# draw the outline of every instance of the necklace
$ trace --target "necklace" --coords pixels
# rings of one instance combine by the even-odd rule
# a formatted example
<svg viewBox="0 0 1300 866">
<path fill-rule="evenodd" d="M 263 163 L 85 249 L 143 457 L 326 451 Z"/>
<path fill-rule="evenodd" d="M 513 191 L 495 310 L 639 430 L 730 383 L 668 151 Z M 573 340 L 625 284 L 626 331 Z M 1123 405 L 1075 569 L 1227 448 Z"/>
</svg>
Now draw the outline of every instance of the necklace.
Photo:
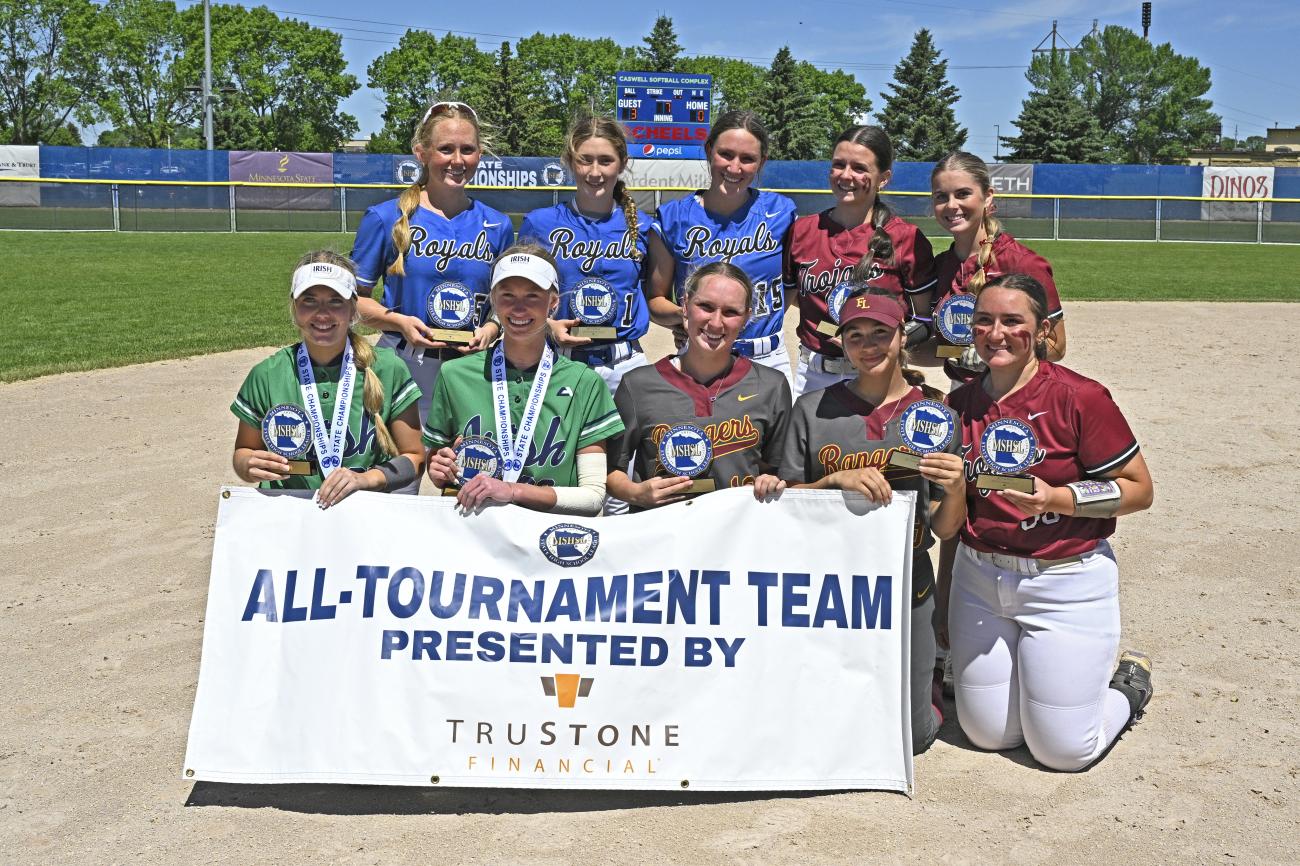
<svg viewBox="0 0 1300 866">
<path fill-rule="evenodd" d="M 733 369 L 735 361 L 733 357 L 725 369 L 711 380 L 713 391 L 709 393 L 709 385 L 699 381 L 686 369 L 680 356 L 673 361 L 680 371 L 705 389 L 710 407 L 715 403 L 719 396 L 728 376 Z"/>
<path fill-rule="evenodd" d="M 894 406 L 893 410 L 888 417 L 881 424 L 882 437 L 887 429 L 889 424 L 899 412 L 902 400 L 910 393 L 913 387 L 909 386 L 895 399 L 890 402 L 888 390 L 878 404 L 867 398 L 858 388 L 858 382 L 856 379 L 847 383 L 851 391 L 864 402 L 872 406 L 872 415 L 883 405 L 893 402 Z"/>
</svg>

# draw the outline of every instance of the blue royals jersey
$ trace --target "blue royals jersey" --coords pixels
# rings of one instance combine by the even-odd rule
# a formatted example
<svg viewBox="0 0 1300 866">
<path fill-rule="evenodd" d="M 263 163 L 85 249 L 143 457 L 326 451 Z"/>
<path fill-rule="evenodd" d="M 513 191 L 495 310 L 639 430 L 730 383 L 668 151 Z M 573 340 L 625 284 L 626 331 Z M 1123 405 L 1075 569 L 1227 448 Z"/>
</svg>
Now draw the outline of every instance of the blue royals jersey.
<svg viewBox="0 0 1300 866">
<path fill-rule="evenodd" d="M 658 210 L 653 228 L 674 256 L 674 295 L 680 299 L 688 275 L 695 266 L 725 259 L 743 270 L 755 285 L 755 297 L 752 317 L 739 337 L 747 339 L 770 336 L 781 332 L 784 309 L 783 248 L 796 215 L 794 202 L 786 196 L 768 191 L 751 191 L 750 201 L 728 217 L 719 218 L 705 210 L 695 194 L 663 204 Z"/>
<path fill-rule="evenodd" d="M 531 211 L 525 218 L 519 233 L 520 239 L 533 239 L 550 251 L 557 261 L 561 287 L 560 318 L 577 318 L 585 324 L 616 327 L 619 341 L 639 339 L 647 333 L 649 326 L 649 311 L 643 288 L 645 276 L 649 233 L 653 220 L 640 210 L 635 235 L 628 228 L 625 214 L 617 205 L 608 217 L 596 220 L 585 217 L 567 202 Z"/>
<path fill-rule="evenodd" d="M 418 318 L 436 327 L 429 314 L 428 300 L 431 293 L 444 283 L 460 283 L 475 297 L 476 326 L 487 308 L 492 262 L 513 242 L 514 232 L 509 216 L 471 199 L 471 207 L 450 219 L 418 206 L 410 217 L 412 240 L 404 260 L 405 276 L 387 275 L 387 269 L 398 257 L 391 231 L 401 215 L 395 198 L 366 210 L 357 231 L 351 256 L 358 269 L 357 279 L 360 286 L 373 288 L 382 279 L 384 286 L 384 305 L 392 310 Z"/>
</svg>

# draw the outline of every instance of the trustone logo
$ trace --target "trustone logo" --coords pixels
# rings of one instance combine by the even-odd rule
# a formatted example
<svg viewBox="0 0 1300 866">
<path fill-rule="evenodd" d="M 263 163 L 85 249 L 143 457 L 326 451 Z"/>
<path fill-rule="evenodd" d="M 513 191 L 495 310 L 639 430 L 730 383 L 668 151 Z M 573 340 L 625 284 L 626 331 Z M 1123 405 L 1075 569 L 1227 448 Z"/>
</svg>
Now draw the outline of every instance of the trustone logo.
<svg viewBox="0 0 1300 866">
<path fill-rule="evenodd" d="M 555 697 L 560 708 L 574 709 L 577 697 L 587 697 L 590 693 L 594 680 L 589 677 L 583 677 L 577 674 L 564 673 L 553 676 L 544 676 L 540 678 L 544 694 L 549 697 Z"/>
</svg>

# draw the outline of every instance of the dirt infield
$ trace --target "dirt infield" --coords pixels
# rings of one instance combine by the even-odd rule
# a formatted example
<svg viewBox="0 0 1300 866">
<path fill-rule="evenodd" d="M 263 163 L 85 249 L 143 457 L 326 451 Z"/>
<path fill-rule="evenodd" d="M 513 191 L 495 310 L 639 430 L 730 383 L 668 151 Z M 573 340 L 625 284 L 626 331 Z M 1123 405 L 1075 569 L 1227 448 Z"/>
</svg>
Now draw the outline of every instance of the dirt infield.
<svg viewBox="0 0 1300 866">
<path fill-rule="evenodd" d="M 1281 349 L 1300 328 L 1300 304 L 1221 305 L 1078 303 L 1069 306 L 1069 365 L 1106 383 L 1134 425 L 1157 484 L 1154 509 L 1122 520 L 1115 540 L 1121 566 L 1125 643 L 1154 657 L 1157 694 L 1147 716 L 1099 765 L 1081 774 L 1058 774 L 1036 768 L 1025 750 L 993 755 L 972 750 L 950 717 L 936 746 L 916 761 L 917 794 L 722 795 L 191 784 L 179 775 L 196 680 L 218 485 L 235 481 L 228 462 L 235 424 L 226 407 L 248 368 L 267 353 L 256 350 L 0 385 L 10 424 L 0 471 L 0 762 L 0 863 L 452 862 L 577 861 L 729 862 L 1293 862 L 1300 845 L 1300 642 L 1297 638 L 1300 484 L 1294 429 L 1280 425 L 1277 406 L 1297 393 L 1296 365 Z"/>
</svg>

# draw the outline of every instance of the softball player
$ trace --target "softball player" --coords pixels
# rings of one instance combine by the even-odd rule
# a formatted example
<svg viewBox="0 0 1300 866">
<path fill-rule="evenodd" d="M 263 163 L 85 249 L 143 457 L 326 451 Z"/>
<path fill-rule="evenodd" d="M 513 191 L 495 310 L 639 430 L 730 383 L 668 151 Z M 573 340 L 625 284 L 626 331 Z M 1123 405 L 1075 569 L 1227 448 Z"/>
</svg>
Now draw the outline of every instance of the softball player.
<svg viewBox="0 0 1300 866">
<path fill-rule="evenodd" d="M 376 349 L 350 329 L 357 312 L 355 269 L 346 258 L 326 250 L 305 255 L 293 273 L 290 295 L 293 319 L 303 338 L 298 344 L 281 349 L 251 369 L 230 408 L 239 421 L 233 457 L 234 472 L 243 480 L 271 489 L 312 489 L 321 508 L 332 506 L 356 490 L 400 490 L 418 479 L 423 460 L 415 405 L 421 394 L 404 366 L 389 349 Z M 361 380 L 361 400 L 354 399 L 358 376 Z"/>
<path fill-rule="evenodd" d="M 605 496 L 605 441 L 623 432 L 623 425 L 604 381 L 587 365 L 557 355 L 548 340 L 549 320 L 559 305 L 559 279 L 554 262 L 543 248 L 532 244 L 516 244 L 505 251 L 492 269 L 491 302 L 504 330 L 502 339 L 491 351 L 449 361 L 439 376 L 423 432 L 423 442 L 429 449 L 429 476 L 439 489 L 457 483 L 455 443 L 477 436 L 497 452 L 502 467 L 501 478 L 481 471 L 471 477 L 458 492 L 458 502 L 469 511 L 493 503 L 512 503 L 536 510 L 592 516 L 600 512 Z"/>
<path fill-rule="evenodd" d="M 783 249 L 796 214 L 794 202 L 784 195 L 750 188 L 763 167 L 768 151 L 768 133 L 753 112 L 728 111 L 713 125 L 705 145 L 711 178 L 711 187 L 679 200 L 664 203 L 657 211 L 650 238 L 650 315 L 658 324 L 673 329 L 679 345 L 685 340 L 679 299 L 692 269 L 707 262 L 727 261 L 744 271 L 755 289 L 750 321 L 735 342 L 734 352 L 779 370 L 791 380 L 789 357 L 784 345 L 782 325 L 787 300 L 783 280 Z"/>
<path fill-rule="evenodd" d="M 743 271 L 727 262 L 713 262 L 696 269 L 683 286 L 683 328 L 687 336 L 685 353 L 628 373 L 614 397 L 626 428 L 611 459 L 608 485 L 611 495 L 628 502 L 633 510 L 644 510 L 684 499 L 696 475 L 721 487 L 754 486 L 754 495 L 760 500 L 784 490 L 785 484 L 775 473 L 782 451 L 791 402 L 788 380 L 778 371 L 731 352 L 753 306 L 754 289 Z M 692 436 L 705 442 L 694 474 L 675 476 L 665 473 L 662 454 L 666 435 Z M 624 470 L 631 465 L 632 477 Z"/>
<path fill-rule="evenodd" d="M 839 330 L 845 354 L 857 372 L 856 378 L 803 394 L 795 402 L 781 466 L 781 476 L 796 488 L 856 490 L 876 502 L 889 502 L 893 489 L 918 492 L 912 568 L 911 679 L 911 716 L 913 751 L 918 754 L 930 747 L 942 723 L 942 700 L 930 677 L 936 646 L 932 620 L 935 608 L 933 567 L 927 551 L 934 543 L 932 532 L 943 538 L 954 536 L 965 517 L 965 479 L 960 451 L 962 442 L 952 413 L 904 376 L 906 305 L 892 289 L 854 286 L 864 290 L 850 296 L 841 309 Z M 910 414 L 929 413 L 928 422 L 947 428 L 948 442 L 938 451 L 922 456 L 916 471 L 890 465 L 890 455 L 904 449 L 901 427 Z M 908 408 L 929 399 L 914 410 Z"/>
<path fill-rule="evenodd" d="M 423 394 L 419 407 L 420 422 L 425 418 L 441 362 L 485 347 L 499 332 L 497 324 L 486 320 L 484 311 L 492 262 L 514 240 L 513 225 L 506 215 L 468 197 L 464 188 L 470 183 L 483 153 L 477 114 L 462 102 L 437 102 L 427 110 L 412 139 L 412 151 L 421 164 L 420 177 L 397 198 L 367 209 L 357 230 L 352 256 L 358 267 L 359 307 L 364 322 L 383 331 L 378 346 L 393 348 L 405 362 Z M 473 298 L 473 341 L 458 347 L 431 339 L 430 296 L 443 287 Z M 382 278 L 383 302 L 369 296 Z"/>
<path fill-rule="evenodd" d="M 1137 653 L 1125 653 L 1111 675 L 1120 633 L 1117 565 L 1108 541 L 1118 517 L 1150 507 L 1153 483 L 1132 431 L 1108 392 L 1101 384 L 1045 360 L 1051 328 L 1047 293 L 1033 277 L 1012 275 L 991 279 L 978 295 L 973 321 L 974 345 L 988 371 L 949 395 L 965 436 L 967 514 L 951 575 L 945 633 L 951 646 L 959 721 L 970 741 L 981 749 L 1002 750 L 1026 743 L 1037 761 L 1056 770 L 1079 770 L 1094 762 L 1143 711 L 1152 694 L 1149 659 Z M 1032 494 L 1010 489 L 990 491 L 1007 473 L 1026 472 L 1033 477 Z M 940 595 L 948 583 L 940 572 Z"/>
<path fill-rule="evenodd" d="M 628 164 L 627 142 L 622 126 L 609 118 L 590 117 L 578 121 L 569 129 L 563 159 L 575 177 L 576 193 L 572 201 L 534 210 L 526 216 L 520 230 L 520 239 L 535 240 L 556 258 L 561 286 L 560 318 L 553 325 L 554 338 L 570 358 L 593 367 L 613 393 L 625 372 L 647 364 L 639 341 L 649 329 L 649 314 L 643 288 L 651 218 L 637 209 L 620 176 Z M 570 335 L 570 329 L 585 325 L 616 329 L 616 336 L 598 340 Z"/>
<path fill-rule="evenodd" d="M 917 227 L 899 218 L 878 195 L 892 177 L 893 149 L 886 132 L 875 126 L 853 126 L 840 135 L 834 146 L 828 181 L 836 202 L 832 208 L 796 219 L 786 252 L 785 286 L 797 291 L 800 317 L 797 332 L 801 343 L 794 390 L 800 395 L 854 376 L 853 367 L 834 338 L 834 325 L 829 306 L 829 295 L 851 276 L 891 290 L 909 304 L 908 346 L 919 344 L 930 337 L 929 320 L 935 279 L 932 246 Z"/>
<path fill-rule="evenodd" d="M 1044 287 L 1048 301 L 1047 311 L 1050 330 L 1047 342 L 1048 360 L 1059 361 L 1065 356 L 1066 334 L 1062 308 L 1049 262 L 1015 240 L 994 217 L 994 194 L 987 165 L 971 153 L 957 151 L 947 155 L 936 164 L 931 174 L 932 202 L 935 217 L 939 224 L 953 235 L 953 244 L 936 258 L 937 283 L 935 293 L 936 305 L 953 294 L 966 293 L 975 294 L 995 276 L 1018 273 L 1032 276 Z M 944 370 L 954 382 L 968 381 L 982 371 L 983 366 L 973 350 L 968 350 L 962 358 L 945 361 Z"/>
</svg>

